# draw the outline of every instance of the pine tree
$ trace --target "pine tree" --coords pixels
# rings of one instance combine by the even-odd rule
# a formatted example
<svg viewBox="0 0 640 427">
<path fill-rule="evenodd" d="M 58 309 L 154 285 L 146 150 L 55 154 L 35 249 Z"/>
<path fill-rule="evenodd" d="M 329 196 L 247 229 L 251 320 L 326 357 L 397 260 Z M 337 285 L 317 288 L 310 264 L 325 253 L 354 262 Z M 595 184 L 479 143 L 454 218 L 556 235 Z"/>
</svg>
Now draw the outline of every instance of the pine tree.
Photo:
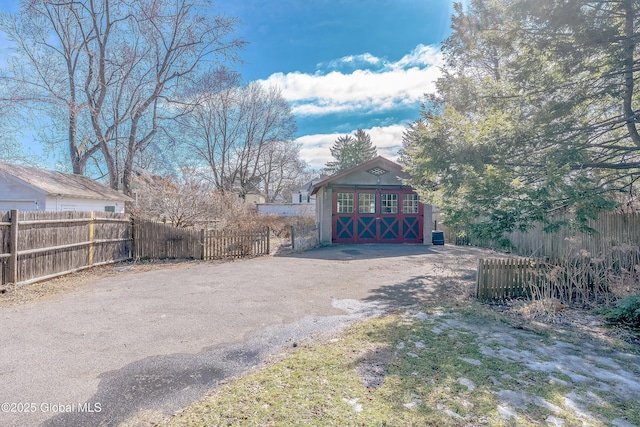
<svg viewBox="0 0 640 427">
<path fill-rule="evenodd" d="M 370 136 L 363 129 L 357 129 L 354 136 L 349 135 L 341 136 L 335 141 L 334 145 L 330 149 L 331 154 L 335 161 L 327 162 L 325 171 L 330 174 L 334 174 L 358 165 L 376 157 L 377 153 L 376 147 L 372 145 Z"/>
</svg>

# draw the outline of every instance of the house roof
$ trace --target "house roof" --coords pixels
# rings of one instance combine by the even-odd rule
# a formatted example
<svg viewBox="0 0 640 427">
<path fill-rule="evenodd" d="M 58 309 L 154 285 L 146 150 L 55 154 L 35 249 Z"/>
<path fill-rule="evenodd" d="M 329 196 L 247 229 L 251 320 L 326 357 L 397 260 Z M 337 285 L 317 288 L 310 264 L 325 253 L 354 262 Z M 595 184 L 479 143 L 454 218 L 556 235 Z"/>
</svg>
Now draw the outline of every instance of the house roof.
<svg viewBox="0 0 640 427">
<path fill-rule="evenodd" d="M 8 175 L 33 187 L 40 190 L 48 195 L 58 195 L 89 199 L 102 199 L 124 201 L 132 201 L 131 198 L 86 176 L 68 174 L 59 172 L 24 166 L 0 163 L 0 177 L 4 175 Z"/>
<path fill-rule="evenodd" d="M 406 177 L 406 174 L 402 170 L 402 166 L 379 155 L 378 157 L 361 164 L 340 172 L 325 179 L 313 185 L 311 195 L 316 194 L 320 188 L 334 181 L 356 172 L 363 170 L 367 170 L 371 168 L 375 165 L 381 164 L 391 169 L 397 169 L 402 177 Z"/>
</svg>

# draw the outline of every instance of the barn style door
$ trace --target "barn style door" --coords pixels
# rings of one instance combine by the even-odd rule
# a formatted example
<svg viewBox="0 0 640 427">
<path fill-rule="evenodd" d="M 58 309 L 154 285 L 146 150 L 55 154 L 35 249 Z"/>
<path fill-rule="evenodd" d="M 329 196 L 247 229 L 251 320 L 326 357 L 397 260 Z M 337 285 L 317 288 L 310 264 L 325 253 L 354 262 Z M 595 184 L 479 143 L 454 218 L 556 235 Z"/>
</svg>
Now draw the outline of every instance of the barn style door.
<svg viewBox="0 0 640 427">
<path fill-rule="evenodd" d="M 417 195 L 411 189 L 402 187 L 384 188 L 345 187 L 333 189 L 333 243 L 423 243 L 423 205 L 419 203 Z"/>
</svg>

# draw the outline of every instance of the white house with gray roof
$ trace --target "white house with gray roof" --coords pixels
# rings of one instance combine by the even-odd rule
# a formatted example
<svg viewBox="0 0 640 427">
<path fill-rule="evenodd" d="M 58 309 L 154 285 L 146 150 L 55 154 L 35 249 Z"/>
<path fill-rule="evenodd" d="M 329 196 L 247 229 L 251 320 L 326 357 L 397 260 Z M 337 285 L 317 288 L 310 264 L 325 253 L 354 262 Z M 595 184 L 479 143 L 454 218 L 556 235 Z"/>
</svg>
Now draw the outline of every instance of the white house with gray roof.
<svg viewBox="0 0 640 427">
<path fill-rule="evenodd" d="M 75 175 L 23 166 L 0 163 L 0 211 L 15 209 L 22 211 L 101 211 L 121 213 L 125 213 L 125 202 L 133 200 L 127 196 L 86 176 Z"/>
</svg>

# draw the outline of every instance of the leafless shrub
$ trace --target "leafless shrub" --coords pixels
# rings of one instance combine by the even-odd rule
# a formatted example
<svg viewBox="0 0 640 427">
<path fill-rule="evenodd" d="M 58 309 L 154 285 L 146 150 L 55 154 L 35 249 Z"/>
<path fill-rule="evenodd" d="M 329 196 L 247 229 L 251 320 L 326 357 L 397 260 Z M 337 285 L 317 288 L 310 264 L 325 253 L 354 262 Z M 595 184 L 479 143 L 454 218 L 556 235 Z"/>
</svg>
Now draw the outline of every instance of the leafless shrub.
<svg viewBox="0 0 640 427">
<path fill-rule="evenodd" d="M 580 251 L 575 255 L 559 259 L 549 259 L 537 261 L 534 275 L 529 284 L 529 297 L 531 301 L 536 301 L 541 311 L 550 312 L 555 312 L 568 305 L 580 305 L 584 307 L 591 307 L 597 305 L 608 305 L 620 298 L 640 291 L 640 248 L 636 246 L 624 245 L 615 247 L 606 253 L 595 256 L 586 251 Z"/>
</svg>

